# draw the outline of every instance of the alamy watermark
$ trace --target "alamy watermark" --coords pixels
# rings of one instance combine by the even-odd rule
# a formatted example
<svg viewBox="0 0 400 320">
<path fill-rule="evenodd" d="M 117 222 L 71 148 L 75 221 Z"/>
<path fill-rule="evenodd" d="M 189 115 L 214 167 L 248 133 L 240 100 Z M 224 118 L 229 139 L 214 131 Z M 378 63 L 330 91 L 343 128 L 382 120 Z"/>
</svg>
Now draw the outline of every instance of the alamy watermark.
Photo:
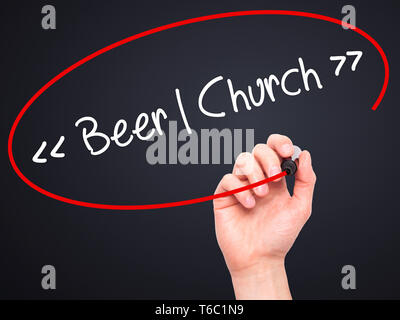
<svg viewBox="0 0 400 320">
<path fill-rule="evenodd" d="M 168 164 L 179 164 L 186 165 L 191 164 L 195 165 L 200 164 L 232 164 L 239 154 L 244 151 L 251 152 L 254 147 L 254 129 L 230 129 L 226 128 L 221 130 L 215 128 L 211 129 L 200 129 L 198 133 L 196 130 L 192 129 L 190 135 L 186 129 L 183 129 L 178 132 L 177 121 L 169 121 L 168 134 L 163 133 L 162 135 L 157 133 L 149 140 L 153 142 L 146 150 L 146 157 L 147 163 L 154 165 L 159 164 L 163 165 Z"/>
</svg>

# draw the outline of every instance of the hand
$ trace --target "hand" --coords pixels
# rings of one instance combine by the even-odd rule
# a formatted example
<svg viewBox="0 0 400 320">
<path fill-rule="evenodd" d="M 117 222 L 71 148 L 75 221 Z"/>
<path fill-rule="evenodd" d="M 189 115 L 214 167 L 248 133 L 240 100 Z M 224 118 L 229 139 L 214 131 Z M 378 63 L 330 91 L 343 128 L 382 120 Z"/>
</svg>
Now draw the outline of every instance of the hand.
<svg viewBox="0 0 400 320">
<path fill-rule="evenodd" d="M 291 298 L 284 268 L 284 259 L 311 213 L 313 193 L 316 177 L 311 164 L 311 157 L 308 151 L 303 151 L 297 162 L 298 169 L 295 176 L 295 184 L 292 197 L 288 191 L 284 177 L 251 190 L 247 190 L 230 196 L 214 200 L 215 223 L 217 239 L 231 275 L 237 298 L 280 298 L 287 299 Z M 268 138 L 267 144 L 259 144 L 254 148 L 252 153 L 243 153 L 237 158 L 232 174 L 225 175 L 218 185 L 215 194 L 228 191 L 254 183 L 282 172 L 280 166 L 283 158 L 291 157 L 294 151 L 292 142 L 288 137 L 275 134 Z"/>
</svg>

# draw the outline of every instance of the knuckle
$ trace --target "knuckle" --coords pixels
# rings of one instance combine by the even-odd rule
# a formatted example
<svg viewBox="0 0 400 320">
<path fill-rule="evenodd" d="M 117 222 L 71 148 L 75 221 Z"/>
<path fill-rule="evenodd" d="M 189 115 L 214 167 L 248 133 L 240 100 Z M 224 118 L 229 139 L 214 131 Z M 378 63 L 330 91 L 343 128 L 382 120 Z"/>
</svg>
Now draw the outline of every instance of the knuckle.
<svg viewBox="0 0 400 320">
<path fill-rule="evenodd" d="M 268 139 L 268 143 L 271 144 L 275 145 L 278 144 L 293 144 L 291 139 L 288 136 L 279 134 L 271 134 Z"/>
<path fill-rule="evenodd" d="M 240 154 L 236 160 L 233 171 L 234 176 L 235 175 L 245 175 L 252 171 L 252 166 L 253 160 L 252 162 L 253 157 L 251 153 L 245 152 Z"/>
<path fill-rule="evenodd" d="M 267 140 L 268 145 L 269 143 L 273 143 L 273 141 L 277 139 L 279 135 L 277 134 L 273 134 L 269 135 L 269 136 Z"/>
<path fill-rule="evenodd" d="M 251 155 L 251 153 L 247 152 L 243 152 L 241 153 L 240 153 L 236 159 L 236 164 L 240 166 L 245 165 L 248 160 L 250 159 Z"/>
<path fill-rule="evenodd" d="M 214 192 L 214 194 L 218 194 L 220 189 L 226 189 L 229 185 L 232 180 L 232 176 L 234 176 L 230 173 L 228 173 L 224 175 L 217 186 Z"/>
<path fill-rule="evenodd" d="M 278 157 L 277 153 L 270 147 L 268 146 L 267 145 L 264 151 L 264 156 L 266 164 L 270 165 L 271 164 L 275 163 L 273 162 L 278 162 Z"/>
<path fill-rule="evenodd" d="M 275 150 L 269 146 L 268 145 L 266 149 L 267 155 L 268 156 L 274 158 L 276 157 L 277 159 L 278 156 Z"/>
<path fill-rule="evenodd" d="M 253 149 L 254 156 L 255 155 L 259 155 L 263 153 L 266 149 L 267 146 L 264 144 L 260 143 L 256 145 Z"/>
<path fill-rule="evenodd" d="M 249 152 L 241 152 L 238 157 L 247 157 L 252 154 Z"/>
<path fill-rule="evenodd" d="M 283 135 L 281 136 L 282 138 L 285 142 L 286 143 L 292 144 L 293 146 L 293 144 L 292 140 L 287 136 Z"/>
<path fill-rule="evenodd" d="M 231 180 L 233 175 L 230 173 L 228 173 L 224 175 L 221 181 L 223 182 L 227 182 Z"/>
<path fill-rule="evenodd" d="M 317 177 L 315 173 L 316 172 L 312 172 L 312 174 L 310 180 L 311 184 L 314 185 L 315 185 L 317 181 Z"/>
</svg>

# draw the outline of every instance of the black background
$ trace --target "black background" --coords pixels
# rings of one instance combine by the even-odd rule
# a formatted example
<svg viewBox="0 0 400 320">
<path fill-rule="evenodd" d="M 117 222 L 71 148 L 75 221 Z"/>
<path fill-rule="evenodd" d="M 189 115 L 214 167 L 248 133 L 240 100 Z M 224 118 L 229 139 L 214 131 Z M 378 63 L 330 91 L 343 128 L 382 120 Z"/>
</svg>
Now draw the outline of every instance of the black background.
<svg viewBox="0 0 400 320">
<path fill-rule="evenodd" d="M 397 57 L 399 49 L 397 38 L 399 4 L 394 1 L 369 2 L 353 1 L 357 14 L 357 25 L 377 40 L 388 56 L 391 74 L 388 90 L 377 111 L 370 110 L 382 86 L 384 74 L 383 63 L 376 49 L 365 39 L 332 23 L 298 17 L 259 16 L 231 18 L 204 22 L 162 32 L 130 43 L 98 57 L 63 78 L 38 99 L 24 116 L 16 132 L 13 149 L 16 162 L 26 176 L 40 186 L 55 193 L 83 201 L 119 204 L 143 204 L 182 200 L 212 194 L 221 176 L 231 170 L 231 165 L 177 165 L 151 166 L 146 163 L 145 152 L 149 144 L 136 140 L 124 150 L 114 146 L 101 156 L 93 158 L 84 147 L 79 130 L 73 126 L 76 120 L 85 115 L 96 117 L 101 130 L 111 135 L 114 123 L 122 117 L 132 125 L 140 112 L 150 112 L 161 106 L 183 129 L 174 97 L 174 88 L 180 88 L 191 128 L 255 128 L 255 143 L 264 142 L 271 133 L 287 134 L 297 144 L 310 150 L 318 180 L 313 203 L 313 214 L 285 260 L 293 298 L 398 298 L 400 286 L 397 187 L 399 146 L 396 132 L 398 126 Z M 19 179 L 12 169 L 7 154 L 8 133 L 19 111 L 33 94 L 55 75 L 92 52 L 131 35 L 175 21 L 222 12 L 259 9 L 280 9 L 313 12 L 341 19 L 344 1 L 245 1 L 192 2 L 186 1 L 151 2 L 117 1 L 22 1 L 2 5 L 2 51 L 1 138 L 3 149 L 1 158 L 0 285 L 0 298 L 106 298 L 229 299 L 234 297 L 229 275 L 215 238 L 212 203 L 152 211 L 133 212 L 105 211 L 74 206 L 48 198 L 30 188 Z M 227 114 L 226 118 L 212 119 L 202 115 L 196 106 L 198 94 L 206 82 L 219 75 L 232 79 L 236 88 L 244 89 L 259 77 L 282 73 L 297 66 L 297 57 L 303 57 L 306 66 L 317 69 L 324 87 L 321 91 L 311 84 L 311 91 L 290 98 L 277 90 L 275 103 L 266 102 L 262 107 L 233 114 L 227 89 L 213 92 L 209 102 Z M 63 147 L 66 159 L 51 159 L 44 165 L 36 165 L 30 160 L 44 139 L 53 146 L 62 134 L 67 139 Z M 355 73 L 346 64 L 339 78 L 334 76 L 335 63 L 329 62 L 329 55 L 343 55 L 348 50 L 362 50 L 364 54 Z M 57 271 L 57 290 L 45 292 L 41 287 L 41 266 L 53 264 Z M 46 4 L 55 5 L 57 12 L 57 30 L 50 31 L 41 29 L 41 7 Z M 355 265 L 357 272 L 357 290 L 344 291 L 341 287 L 341 267 L 347 264 Z"/>
</svg>

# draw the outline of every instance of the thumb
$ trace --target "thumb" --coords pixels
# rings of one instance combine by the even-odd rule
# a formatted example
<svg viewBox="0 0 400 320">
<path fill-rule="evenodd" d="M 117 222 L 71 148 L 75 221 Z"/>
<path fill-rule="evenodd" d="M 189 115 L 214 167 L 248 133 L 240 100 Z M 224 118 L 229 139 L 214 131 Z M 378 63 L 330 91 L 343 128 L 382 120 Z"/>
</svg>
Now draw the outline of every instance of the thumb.
<svg viewBox="0 0 400 320">
<path fill-rule="evenodd" d="M 302 151 L 300 155 L 298 165 L 298 169 L 295 176 L 295 183 L 293 193 L 293 199 L 296 203 L 296 207 L 306 210 L 306 214 L 311 214 L 312 203 L 314 187 L 316 182 L 316 176 L 314 172 L 312 167 L 311 156 L 308 151 Z"/>
</svg>

